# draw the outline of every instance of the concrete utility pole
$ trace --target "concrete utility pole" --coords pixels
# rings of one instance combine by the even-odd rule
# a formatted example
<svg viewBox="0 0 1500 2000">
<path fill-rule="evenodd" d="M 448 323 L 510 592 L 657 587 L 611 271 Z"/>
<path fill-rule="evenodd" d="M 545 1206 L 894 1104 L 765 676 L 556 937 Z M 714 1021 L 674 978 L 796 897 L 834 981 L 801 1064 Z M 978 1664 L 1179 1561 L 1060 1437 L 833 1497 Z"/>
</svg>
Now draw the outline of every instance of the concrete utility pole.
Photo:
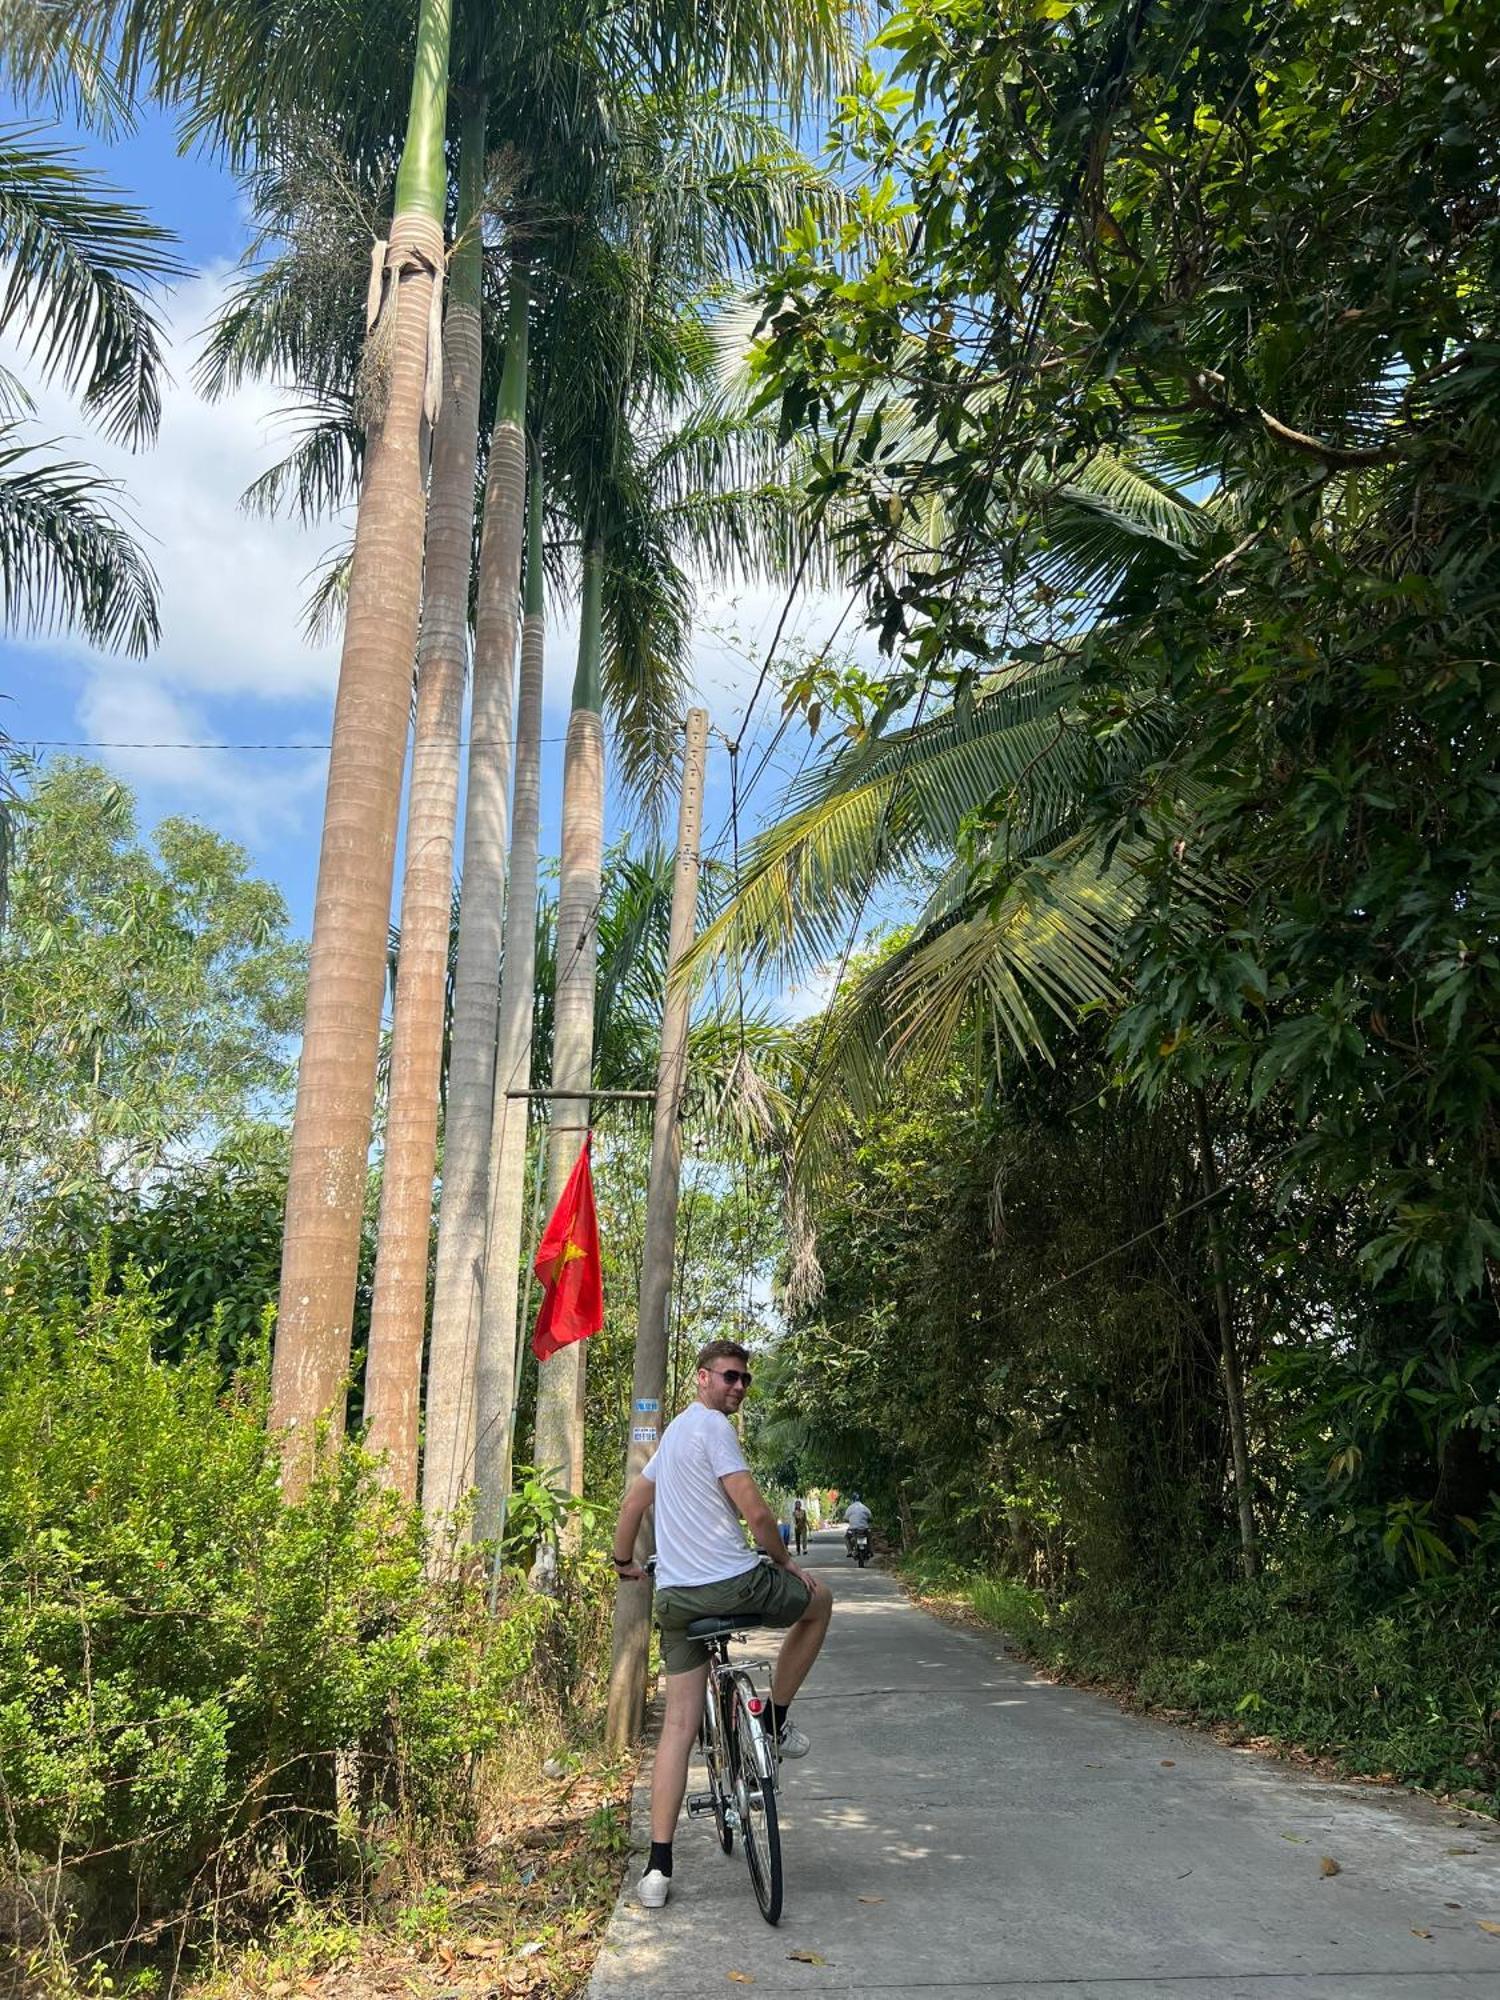
<svg viewBox="0 0 1500 2000">
<path fill-rule="evenodd" d="M 668 1331 L 679 1189 L 681 1146 L 678 1113 L 686 1070 L 690 996 L 674 979 L 693 938 L 698 890 L 708 716 L 704 709 L 691 709 L 687 718 L 677 847 L 671 906 L 668 964 L 648 1186 L 633 1383 L 630 1439 L 625 1471 L 627 1489 L 654 1452 L 662 1425 L 668 1361 Z M 626 1749 L 639 1735 L 643 1724 L 651 1593 L 649 1583 L 628 1581 L 617 1586 L 607 1718 L 608 1741 L 613 1748 Z M 638 1553 L 642 1560 L 652 1551 L 650 1522 L 642 1527 Z"/>
</svg>

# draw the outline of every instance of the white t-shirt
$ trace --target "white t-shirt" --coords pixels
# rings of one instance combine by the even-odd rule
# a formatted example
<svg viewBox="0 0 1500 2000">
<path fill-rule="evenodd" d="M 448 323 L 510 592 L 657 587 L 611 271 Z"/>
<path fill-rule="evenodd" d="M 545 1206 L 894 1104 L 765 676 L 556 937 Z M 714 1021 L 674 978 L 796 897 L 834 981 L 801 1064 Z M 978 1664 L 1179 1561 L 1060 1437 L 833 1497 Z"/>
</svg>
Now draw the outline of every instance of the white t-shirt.
<svg viewBox="0 0 1500 2000">
<path fill-rule="evenodd" d="M 694 1402 L 667 1425 L 655 1455 L 643 1469 L 656 1488 L 654 1515 L 658 1587 L 693 1586 L 715 1583 L 745 1573 L 759 1564 L 759 1552 L 747 1546 L 739 1514 L 718 1481 L 725 1475 L 749 1471 L 737 1435 L 726 1415 Z"/>
<path fill-rule="evenodd" d="M 872 1517 L 870 1509 L 863 1502 L 855 1501 L 849 1504 L 846 1510 L 846 1521 L 848 1526 L 857 1529 L 867 1528 L 871 1525 Z"/>
</svg>

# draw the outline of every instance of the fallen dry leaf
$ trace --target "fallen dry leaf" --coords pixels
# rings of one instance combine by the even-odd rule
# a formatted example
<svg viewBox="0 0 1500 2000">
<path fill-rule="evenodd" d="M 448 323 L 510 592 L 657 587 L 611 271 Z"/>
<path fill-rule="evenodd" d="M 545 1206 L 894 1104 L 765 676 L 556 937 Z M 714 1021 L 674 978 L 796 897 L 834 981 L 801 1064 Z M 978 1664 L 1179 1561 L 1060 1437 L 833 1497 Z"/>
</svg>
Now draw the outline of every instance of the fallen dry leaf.
<svg viewBox="0 0 1500 2000">
<path fill-rule="evenodd" d="M 818 1953 L 802 1949 L 794 1949 L 788 1953 L 788 1958 L 794 1961 L 820 1967 L 827 1965 L 828 1961 Z"/>
<path fill-rule="evenodd" d="M 730 1981 L 745 1984 L 754 1983 L 753 1975 L 737 1970 L 731 1970 L 727 1976 Z"/>
<path fill-rule="evenodd" d="M 1480 1929 L 1488 1934 L 1500 1936 L 1500 1923 L 1488 1920 L 1476 1920 Z"/>
<path fill-rule="evenodd" d="M 1319 1863 L 1320 1874 L 1325 1877 L 1332 1877 L 1341 1873 L 1341 1865 L 1334 1859 L 1327 1856 L 1322 1856 Z"/>
<path fill-rule="evenodd" d="M 1472 1855 L 1477 1854 L 1479 1850 L 1473 1847 L 1451 1847 L 1445 1850 L 1446 1855 L 1450 1857 Z"/>
<path fill-rule="evenodd" d="M 883 1896 L 879 1895 L 861 1895 L 856 1899 L 862 1904 L 872 1905 L 881 1903 L 885 1900 Z"/>
<path fill-rule="evenodd" d="M 1431 1939 L 1433 1934 L 1430 1930 L 1423 1928 L 1415 1927 L 1411 1927 L 1411 1934 L 1416 1937 L 1423 1939 Z"/>
<path fill-rule="evenodd" d="M 1175 1768 L 1175 1760 L 1166 1759 L 1161 1761 L 1161 1768 Z"/>
<path fill-rule="evenodd" d="M 284 1996 L 290 1995 L 293 1990 L 292 1981 L 280 1979 L 270 1983 L 266 1989 L 268 2000 L 284 2000 Z"/>
</svg>

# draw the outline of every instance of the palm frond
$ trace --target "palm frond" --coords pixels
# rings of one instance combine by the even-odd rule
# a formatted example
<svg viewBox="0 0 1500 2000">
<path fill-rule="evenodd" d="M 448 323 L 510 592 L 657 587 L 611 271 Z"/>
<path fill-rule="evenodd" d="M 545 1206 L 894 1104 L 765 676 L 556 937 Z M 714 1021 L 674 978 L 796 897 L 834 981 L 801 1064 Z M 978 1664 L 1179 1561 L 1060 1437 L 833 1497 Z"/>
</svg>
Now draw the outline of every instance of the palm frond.
<svg viewBox="0 0 1500 2000">
<path fill-rule="evenodd" d="M 884 1100 L 896 1068 L 921 1077 L 947 1062 L 964 1023 L 975 1020 L 988 1028 L 997 1048 L 1050 1060 L 1047 1020 L 1071 1029 L 1085 1009 L 1117 997 L 1114 969 L 1122 936 L 1143 905 L 1145 844 L 1122 843 L 1107 855 L 1097 842 L 1077 837 L 1014 869 L 996 894 L 966 901 L 935 922 L 925 923 L 863 973 L 833 1005 L 826 1032 L 816 1044 L 816 1068 L 804 1080 L 797 1140 L 797 1179 L 815 1182 L 834 1169 L 841 1139 Z"/>
<path fill-rule="evenodd" d="M 310 404 L 290 413 L 298 432 L 293 449 L 254 481 L 242 497 L 242 505 L 253 514 L 274 514 L 288 507 L 305 525 L 334 513 L 357 497 L 364 446 L 364 434 L 355 417 L 351 399 L 325 394 L 318 405 Z"/>
<path fill-rule="evenodd" d="M 0 35 L 0 56 L 12 96 L 25 107 L 44 106 L 55 117 L 72 117 L 104 138 L 115 138 L 130 128 L 135 109 L 113 66 L 109 19 L 70 0 L 7 0 Z"/>
<path fill-rule="evenodd" d="M 7 627 L 36 633 L 75 628 L 96 645 L 143 656 L 159 639 L 156 577 L 123 524 L 109 509 L 104 498 L 118 489 L 86 465 L 48 457 L 46 446 L 19 442 L 12 427 L 0 427 L 0 612 Z"/>
<path fill-rule="evenodd" d="M 326 552 L 317 570 L 311 574 L 313 586 L 303 608 L 303 633 L 309 644 L 321 645 L 333 638 L 341 627 L 347 604 L 349 583 L 353 562 L 353 540 Z"/>
<path fill-rule="evenodd" d="M 740 896 L 696 941 L 690 963 L 698 970 L 720 954 L 804 975 L 839 949 L 854 913 L 864 906 L 876 883 L 898 874 L 918 858 L 951 854 L 965 827 L 978 816 L 998 824 L 1012 854 L 1044 852 L 1070 832 L 1074 799 L 1082 782 L 1133 770 L 1160 740 L 1160 718 L 1144 709 L 1101 743 L 1074 706 L 1071 660 L 1062 652 L 1044 664 L 1014 670 L 982 697 L 919 724 L 844 747 L 793 789 L 788 816 L 752 843 Z"/>
<path fill-rule="evenodd" d="M 0 128 L 0 261 L 7 267 L 0 291 L 0 326 L 27 346 L 44 379 L 61 379 L 109 436 L 135 446 L 153 437 L 159 424 L 164 367 L 160 329 L 146 302 L 149 288 L 185 274 L 186 268 L 169 248 L 175 238 L 78 162 L 76 153 L 39 143 L 39 128 Z"/>
</svg>

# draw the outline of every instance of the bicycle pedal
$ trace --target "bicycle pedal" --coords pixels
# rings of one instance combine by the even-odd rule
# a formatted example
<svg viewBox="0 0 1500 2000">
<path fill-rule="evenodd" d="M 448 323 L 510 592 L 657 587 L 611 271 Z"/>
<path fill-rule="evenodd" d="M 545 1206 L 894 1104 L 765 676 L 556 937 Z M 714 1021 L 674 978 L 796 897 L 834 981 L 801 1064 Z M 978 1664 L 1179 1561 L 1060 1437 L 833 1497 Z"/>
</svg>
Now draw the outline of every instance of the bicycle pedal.
<svg viewBox="0 0 1500 2000">
<path fill-rule="evenodd" d="M 686 1809 L 689 1819 L 705 1816 L 713 1816 L 715 1809 L 712 1794 L 691 1795 L 686 1802 Z"/>
</svg>

